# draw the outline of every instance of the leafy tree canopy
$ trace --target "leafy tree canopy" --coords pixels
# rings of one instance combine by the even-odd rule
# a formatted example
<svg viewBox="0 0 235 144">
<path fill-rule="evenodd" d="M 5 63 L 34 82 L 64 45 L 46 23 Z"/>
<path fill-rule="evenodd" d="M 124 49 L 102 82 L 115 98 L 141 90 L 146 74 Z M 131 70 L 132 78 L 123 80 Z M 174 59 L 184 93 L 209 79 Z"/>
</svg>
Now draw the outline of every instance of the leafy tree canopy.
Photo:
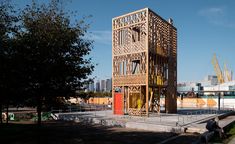
<svg viewBox="0 0 235 144">
<path fill-rule="evenodd" d="M 89 27 L 85 22 L 85 19 L 80 20 L 76 20 L 72 24 L 70 14 L 64 12 L 62 8 L 59 0 L 52 0 L 47 4 L 38 4 L 34 2 L 30 5 L 28 5 L 21 11 L 20 15 L 14 16 L 12 7 L 5 2 L 0 5 L 0 70 L 0 91 L 5 97 L 0 97 L 0 104 L 1 106 L 4 100 L 17 100 L 16 103 L 18 103 L 20 99 L 23 99 L 23 103 L 30 103 L 35 104 L 35 100 L 37 103 L 38 119 L 40 124 L 40 121 L 42 104 L 50 104 L 46 101 L 54 101 L 53 98 L 57 99 L 59 97 L 74 96 L 76 91 L 82 89 L 83 85 L 88 83 L 93 80 L 88 78 L 94 69 L 91 59 L 87 57 L 92 49 L 92 41 L 88 40 L 84 37 Z M 9 97 L 10 95 L 14 97 Z"/>
<path fill-rule="evenodd" d="M 25 78 L 29 83 L 29 90 L 35 90 L 35 94 L 41 96 L 60 96 L 73 95 L 76 90 L 81 88 L 85 83 L 89 82 L 88 77 L 92 72 L 94 68 L 90 58 L 85 58 L 90 52 L 92 48 L 92 41 L 86 40 L 84 36 L 89 25 L 84 25 L 84 20 L 72 24 L 68 15 L 61 9 L 59 9 L 59 1 L 52 0 L 48 5 L 43 4 L 41 5 L 34 3 L 30 6 L 28 6 L 23 10 L 22 19 L 23 28 L 17 37 L 19 41 L 18 51 L 24 65 Z"/>
</svg>

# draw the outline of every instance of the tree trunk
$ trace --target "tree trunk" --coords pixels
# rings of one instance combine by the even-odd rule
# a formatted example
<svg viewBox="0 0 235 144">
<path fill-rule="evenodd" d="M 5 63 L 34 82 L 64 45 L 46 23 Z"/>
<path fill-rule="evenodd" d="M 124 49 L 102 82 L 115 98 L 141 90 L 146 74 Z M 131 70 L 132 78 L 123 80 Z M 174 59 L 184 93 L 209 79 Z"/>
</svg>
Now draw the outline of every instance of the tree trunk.
<svg viewBox="0 0 235 144">
<path fill-rule="evenodd" d="M 0 119 L 1 125 L 3 123 L 2 116 L 2 103 L 0 103 L 0 115 L 1 115 Z"/>
<path fill-rule="evenodd" d="M 37 122 L 39 128 L 41 125 L 41 119 L 42 105 L 42 100 L 41 96 L 38 96 L 38 101 L 37 99 L 38 103 L 37 109 L 38 117 L 38 124 Z"/>
<path fill-rule="evenodd" d="M 7 102 L 6 109 L 7 107 L 6 116 L 6 122 L 8 125 L 9 117 L 9 102 Z"/>
</svg>

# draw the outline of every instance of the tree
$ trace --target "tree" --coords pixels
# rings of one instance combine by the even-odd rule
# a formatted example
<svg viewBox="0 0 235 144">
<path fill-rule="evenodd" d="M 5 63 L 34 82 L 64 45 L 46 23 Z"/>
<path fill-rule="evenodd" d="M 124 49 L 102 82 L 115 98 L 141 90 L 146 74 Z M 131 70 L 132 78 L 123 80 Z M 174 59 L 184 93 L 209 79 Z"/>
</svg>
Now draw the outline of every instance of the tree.
<svg viewBox="0 0 235 144">
<path fill-rule="evenodd" d="M 110 92 L 95 92 L 94 95 L 94 97 L 111 97 L 112 95 L 112 93 Z"/>
<path fill-rule="evenodd" d="M 94 91 L 93 93 L 92 91 L 86 92 L 82 90 L 82 91 L 77 92 L 77 96 L 81 98 L 86 102 L 90 99 L 88 98 L 94 97 L 95 93 L 94 95 Z"/>
<path fill-rule="evenodd" d="M 17 36 L 17 49 L 18 55 L 21 59 L 22 65 L 21 73 L 23 73 L 25 77 L 24 78 L 27 82 L 26 90 L 37 99 L 38 126 L 41 124 L 41 120 L 42 104 L 46 99 L 70 96 L 74 96 L 76 90 L 79 90 L 84 84 L 89 82 L 88 76 L 92 73 L 94 66 L 91 61 L 91 58 L 87 58 L 92 48 L 92 41 L 84 39 L 84 36 L 87 31 L 88 25 L 85 24 L 83 20 L 76 22 L 75 24 L 71 23 L 70 17 L 61 9 L 59 9 L 59 1 L 52 0 L 48 5 L 44 4 L 40 5 L 35 3 L 25 8 L 21 16 L 22 24 L 22 29 Z"/>
<path fill-rule="evenodd" d="M 2 1 L 0 4 L 0 74 L 1 72 L 0 79 L 0 113 L 1 117 L 0 120 L 2 124 L 2 111 L 3 105 L 7 105 L 7 118 L 8 116 L 8 106 L 10 101 L 14 99 L 15 93 L 17 91 L 15 88 L 18 79 L 14 76 L 16 76 L 16 68 L 15 70 L 16 65 L 14 57 L 15 56 L 14 41 L 14 36 L 17 29 L 16 23 L 18 22 L 18 18 L 14 15 L 15 13 L 12 6 L 6 1 Z"/>
</svg>

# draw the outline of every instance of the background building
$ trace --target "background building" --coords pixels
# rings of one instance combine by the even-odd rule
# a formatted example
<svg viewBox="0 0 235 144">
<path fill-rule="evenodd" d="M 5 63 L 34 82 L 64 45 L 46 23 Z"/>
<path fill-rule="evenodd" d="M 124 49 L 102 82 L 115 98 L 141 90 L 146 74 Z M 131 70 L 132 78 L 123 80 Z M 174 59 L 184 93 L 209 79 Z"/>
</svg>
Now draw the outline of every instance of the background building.
<svg viewBox="0 0 235 144">
<path fill-rule="evenodd" d="M 96 92 L 100 92 L 100 81 L 97 81 L 96 84 Z"/>
<path fill-rule="evenodd" d="M 95 91 L 94 82 L 93 82 L 89 84 L 89 89 L 87 90 L 91 91 Z"/>
<path fill-rule="evenodd" d="M 106 81 L 105 80 L 101 80 L 101 84 L 100 88 L 101 92 L 105 92 L 106 90 Z"/>
<path fill-rule="evenodd" d="M 207 75 L 204 80 L 204 81 L 199 82 L 203 85 L 201 86 L 208 86 L 217 85 L 218 84 L 218 80 L 217 76 L 213 75 Z"/>
<path fill-rule="evenodd" d="M 106 91 L 109 92 L 112 90 L 112 79 L 110 78 L 111 79 L 106 79 Z"/>
</svg>

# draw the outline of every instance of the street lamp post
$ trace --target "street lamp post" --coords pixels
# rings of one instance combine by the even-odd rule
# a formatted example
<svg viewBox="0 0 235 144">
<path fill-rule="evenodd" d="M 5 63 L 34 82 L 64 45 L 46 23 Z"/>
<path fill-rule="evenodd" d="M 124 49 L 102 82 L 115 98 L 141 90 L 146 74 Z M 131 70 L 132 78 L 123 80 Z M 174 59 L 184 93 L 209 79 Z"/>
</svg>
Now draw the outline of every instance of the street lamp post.
<svg viewBox="0 0 235 144">
<path fill-rule="evenodd" d="M 220 111 L 220 93 L 219 91 L 218 98 L 218 111 Z"/>
<path fill-rule="evenodd" d="M 221 99 L 220 92 L 220 83 L 218 89 L 219 90 L 218 97 L 218 111 L 220 111 L 220 97 Z"/>
</svg>

